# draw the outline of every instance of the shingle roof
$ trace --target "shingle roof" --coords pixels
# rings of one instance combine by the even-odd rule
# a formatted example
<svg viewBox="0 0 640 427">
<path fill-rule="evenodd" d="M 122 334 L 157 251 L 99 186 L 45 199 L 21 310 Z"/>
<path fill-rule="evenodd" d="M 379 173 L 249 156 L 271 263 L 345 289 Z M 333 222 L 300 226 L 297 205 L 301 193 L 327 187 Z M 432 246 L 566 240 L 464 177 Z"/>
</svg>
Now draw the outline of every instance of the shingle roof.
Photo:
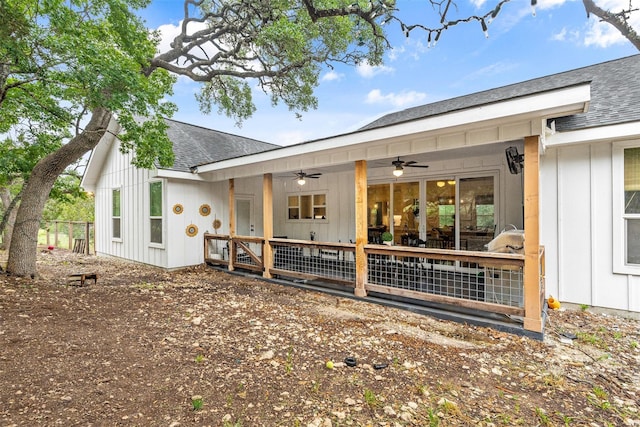
<svg viewBox="0 0 640 427">
<path fill-rule="evenodd" d="M 240 136 L 201 127 L 168 119 L 164 119 L 168 125 L 167 134 L 172 143 L 175 156 L 175 163 L 170 169 L 178 171 L 189 172 L 191 167 L 251 154 L 272 150 L 280 147 L 280 146 Z"/>
<path fill-rule="evenodd" d="M 456 111 L 561 88 L 591 81 L 591 100 L 588 112 L 558 119 L 556 121 L 556 130 L 560 131 L 573 130 L 640 120 L 640 54 L 628 57 L 510 85 L 407 109 L 386 115 L 358 130 L 366 130 L 388 126 Z"/>
</svg>

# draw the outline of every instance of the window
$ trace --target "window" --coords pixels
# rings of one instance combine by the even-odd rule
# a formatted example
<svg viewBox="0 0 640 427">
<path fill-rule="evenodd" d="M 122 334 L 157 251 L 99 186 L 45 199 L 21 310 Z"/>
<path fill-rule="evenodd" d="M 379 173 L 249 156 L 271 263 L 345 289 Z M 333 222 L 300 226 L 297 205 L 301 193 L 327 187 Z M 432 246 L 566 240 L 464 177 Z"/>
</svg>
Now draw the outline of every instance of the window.
<svg viewBox="0 0 640 427">
<path fill-rule="evenodd" d="M 121 239 L 121 189 L 112 189 L 112 237 L 115 239 Z"/>
<path fill-rule="evenodd" d="M 288 196 L 288 220 L 308 219 L 319 220 L 317 219 L 327 220 L 326 201 L 326 194 L 312 194 L 308 195 L 292 195 Z"/>
<path fill-rule="evenodd" d="M 163 201 L 162 200 L 162 181 L 154 181 L 149 184 L 150 206 L 150 243 L 161 244 L 163 243 L 163 235 L 162 231 L 163 227 L 162 208 Z"/>
<path fill-rule="evenodd" d="M 640 266 L 640 147 L 624 149 L 624 209 L 623 213 L 624 223 L 624 236 L 626 241 L 625 250 L 625 263 L 629 265 L 636 265 Z"/>
<path fill-rule="evenodd" d="M 612 189 L 613 200 L 613 269 L 615 273 L 640 275 L 640 142 L 639 141 L 616 144 L 613 147 L 613 157 L 612 161 L 613 175 Z"/>
</svg>

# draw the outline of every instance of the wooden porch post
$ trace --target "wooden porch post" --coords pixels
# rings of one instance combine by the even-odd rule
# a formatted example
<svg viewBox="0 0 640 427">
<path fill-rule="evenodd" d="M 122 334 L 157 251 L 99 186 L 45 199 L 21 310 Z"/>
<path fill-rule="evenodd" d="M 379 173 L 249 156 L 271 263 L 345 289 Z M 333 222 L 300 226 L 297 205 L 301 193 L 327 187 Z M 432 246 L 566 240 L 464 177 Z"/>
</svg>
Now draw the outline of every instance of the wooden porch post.
<svg viewBox="0 0 640 427">
<path fill-rule="evenodd" d="M 525 137 L 524 144 L 524 227 L 525 231 L 524 248 L 525 261 L 524 268 L 524 304 L 525 308 L 524 329 L 536 332 L 542 332 L 543 327 L 542 320 L 542 311 L 540 290 L 539 225 L 539 136 Z"/>
<path fill-rule="evenodd" d="M 230 238 L 234 237 L 236 232 L 235 215 L 235 191 L 234 180 L 232 177 L 229 181 L 229 234 Z M 235 247 L 232 241 L 229 241 L 229 258 L 228 269 L 232 272 L 234 269 L 233 262 L 235 258 Z"/>
<path fill-rule="evenodd" d="M 265 240 L 265 243 L 263 247 L 263 260 L 264 266 L 263 277 L 268 278 L 272 278 L 270 271 L 273 265 L 273 251 L 269 241 L 273 236 L 273 217 L 272 178 L 272 174 L 268 173 L 263 175 L 263 236 Z"/>
<path fill-rule="evenodd" d="M 89 235 L 90 237 L 90 229 L 89 222 L 86 222 L 85 225 L 85 239 L 86 244 L 85 249 L 85 254 L 88 255 L 90 254 L 90 250 L 89 246 L 90 240 Z"/>
<path fill-rule="evenodd" d="M 368 276 L 367 263 L 364 247 L 368 240 L 367 229 L 367 162 L 364 160 L 355 161 L 355 221 L 356 243 L 355 251 L 356 271 L 356 284 L 354 294 L 359 297 L 366 297 L 365 284 Z"/>
</svg>

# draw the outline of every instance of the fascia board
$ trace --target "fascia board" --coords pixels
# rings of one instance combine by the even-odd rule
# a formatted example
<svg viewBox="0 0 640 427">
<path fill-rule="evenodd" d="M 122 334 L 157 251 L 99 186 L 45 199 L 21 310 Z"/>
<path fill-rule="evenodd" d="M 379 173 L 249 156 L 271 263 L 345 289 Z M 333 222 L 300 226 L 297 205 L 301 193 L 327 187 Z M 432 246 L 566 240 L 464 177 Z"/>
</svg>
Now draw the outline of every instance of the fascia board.
<svg viewBox="0 0 640 427">
<path fill-rule="evenodd" d="M 609 140 L 607 141 L 632 138 L 636 138 L 640 136 L 640 122 L 631 122 L 628 123 L 590 128 L 572 131 L 562 132 L 557 132 L 551 135 L 546 136 L 545 141 L 546 147 L 550 147 L 575 144 L 595 142 Z"/>
<path fill-rule="evenodd" d="M 160 178 L 177 179 L 195 181 L 200 181 L 205 182 L 206 180 L 202 177 L 195 173 L 190 173 L 179 171 L 164 169 L 156 169 L 154 174 L 152 175 L 156 178 Z"/>
<path fill-rule="evenodd" d="M 518 120 L 529 118 L 565 116 L 586 111 L 590 98 L 590 83 L 570 87 L 475 107 L 381 128 L 352 133 L 299 144 L 265 152 L 198 166 L 199 173 L 209 172 L 295 156 L 355 145 L 429 132 L 433 133 L 444 132 L 453 128 L 477 126 L 487 122 Z"/>
<path fill-rule="evenodd" d="M 112 117 L 105 133 L 92 151 L 80 184 L 81 187 L 87 191 L 95 192 L 97 182 L 106 160 L 110 152 L 113 143 L 116 139 L 121 129 L 121 128 L 116 119 Z"/>
</svg>

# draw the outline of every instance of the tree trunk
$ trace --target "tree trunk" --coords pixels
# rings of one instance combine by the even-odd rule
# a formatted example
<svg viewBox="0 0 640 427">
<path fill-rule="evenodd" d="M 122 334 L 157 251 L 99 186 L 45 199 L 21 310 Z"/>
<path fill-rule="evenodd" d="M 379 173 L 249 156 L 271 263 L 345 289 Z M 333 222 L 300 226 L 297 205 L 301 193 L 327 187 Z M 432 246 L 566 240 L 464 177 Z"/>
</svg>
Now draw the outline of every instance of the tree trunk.
<svg viewBox="0 0 640 427">
<path fill-rule="evenodd" d="M 21 196 L 22 191 L 11 200 L 11 193 L 9 187 L 0 188 L 0 201 L 5 208 L 4 214 L 0 223 L 0 233 L 3 237 L 2 242 L 0 245 L 0 249 L 7 250 L 10 246 L 14 225 L 17 214 L 17 210 L 16 206 Z"/>
<path fill-rule="evenodd" d="M 59 175 L 69 166 L 95 147 L 107 130 L 112 114 L 104 108 L 93 109 L 91 118 L 84 130 L 59 149 L 39 161 L 33 169 L 24 189 L 14 228 L 12 240 L 8 256 L 7 270 L 8 274 L 22 277 L 27 276 L 34 278 L 37 274 L 36 262 L 38 233 L 43 210 L 51 189 Z"/>
</svg>

